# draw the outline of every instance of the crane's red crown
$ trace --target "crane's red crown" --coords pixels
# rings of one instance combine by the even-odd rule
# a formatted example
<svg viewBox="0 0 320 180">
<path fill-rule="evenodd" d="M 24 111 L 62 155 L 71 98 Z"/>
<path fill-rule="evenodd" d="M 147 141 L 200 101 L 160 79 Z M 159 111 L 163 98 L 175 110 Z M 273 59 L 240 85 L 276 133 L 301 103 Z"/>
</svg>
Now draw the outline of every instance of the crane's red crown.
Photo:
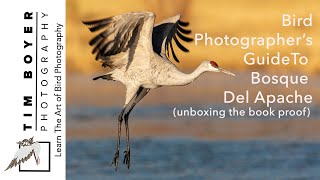
<svg viewBox="0 0 320 180">
<path fill-rule="evenodd" d="M 214 67 L 216 68 L 219 67 L 217 63 L 214 61 L 210 61 L 210 64 Z"/>
</svg>

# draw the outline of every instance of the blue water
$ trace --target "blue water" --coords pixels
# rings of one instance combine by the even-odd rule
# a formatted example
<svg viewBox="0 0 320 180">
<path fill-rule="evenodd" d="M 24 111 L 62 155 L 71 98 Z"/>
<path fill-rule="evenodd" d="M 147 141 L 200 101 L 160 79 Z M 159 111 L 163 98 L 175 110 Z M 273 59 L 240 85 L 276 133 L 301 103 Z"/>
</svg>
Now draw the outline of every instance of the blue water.
<svg viewBox="0 0 320 180">
<path fill-rule="evenodd" d="M 271 141 L 266 140 L 256 141 L 209 141 L 190 139 L 181 139 L 177 138 L 169 139 L 133 139 L 131 142 L 131 169 L 128 171 L 125 166 L 121 163 L 117 172 L 110 165 L 115 151 L 116 139 L 98 140 L 73 140 L 67 142 L 67 179 L 78 180 L 140 179 L 212 179 L 225 180 L 233 179 L 240 180 L 263 179 L 275 179 L 279 180 L 286 179 L 320 179 L 320 142 L 286 141 Z M 119 162 L 122 162 L 124 156 L 122 152 L 125 150 L 125 142 L 123 138 Z"/>
</svg>

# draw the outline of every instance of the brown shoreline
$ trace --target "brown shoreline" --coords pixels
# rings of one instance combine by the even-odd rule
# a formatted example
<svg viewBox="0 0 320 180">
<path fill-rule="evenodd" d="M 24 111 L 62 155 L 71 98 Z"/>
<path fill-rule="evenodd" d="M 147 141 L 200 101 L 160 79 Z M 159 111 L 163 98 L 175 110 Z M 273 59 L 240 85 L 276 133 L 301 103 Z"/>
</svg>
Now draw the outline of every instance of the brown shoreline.
<svg viewBox="0 0 320 180">
<path fill-rule="evenodd" d="M 130 121 L 130 138 L 157 137 L 189 137 L 198 139 L 219 140 L 242 140 L 265 139 L 294 140 L 320 140 L 320 133 L 319 129 L 320 125 L 320 120 L 266 120 L 264 121 L 254 120 L 178 120 L 171 121 L 167 120 L 162 121 L 160 120 L 139 120 L 135 119 Z M 80 139 L 91 139 L 112 138 L 116 138 L 117 126 L 117 121 L 92 120 L 87 122 L 83 121 L 70 125 L 67 129 L 67 140 Z M 123 131 L 121 136 L 125 136 L 125 131 Z M 124 122 L 123 124 L 123 130 L 124 128 Z"/>
</svg>

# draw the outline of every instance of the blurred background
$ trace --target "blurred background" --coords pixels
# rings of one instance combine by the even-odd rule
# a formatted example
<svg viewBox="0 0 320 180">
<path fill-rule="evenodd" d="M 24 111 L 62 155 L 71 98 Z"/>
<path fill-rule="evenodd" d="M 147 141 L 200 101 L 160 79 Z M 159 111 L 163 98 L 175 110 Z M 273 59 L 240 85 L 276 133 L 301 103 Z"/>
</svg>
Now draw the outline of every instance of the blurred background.
<svg viewBox="0 0 320 180">
<path fill-rule="evenodd" d="M 116 1 L 106 0 L 67 0 L 67 136 L 68 140 L 67 179 L 201 179 L 320 179 L 320 155 L 320 95 L 320 63 L 319 59 L 320 39 L 319 33 L 320 15 L 320 2 L 311 0 L 302 1 L 294 0 L 272 0 L 268 1 L 246 0 L 239 1 L 233 0 L 224 1 L 220 0 L 142 0 L 130 1 L 120 0 Z M 230 46 L 206 46 L 202 43 L 196 46 L 192 43 L 182 43 L 191 51 L 187 53 L 176 52 L 181 62 L 177 66 L 184 72 L 191 72 L 204 60 L 214 60 L 222 67 L 235 73 L 236 78 L 220 73 L 205 73 L 192 84 L 184 87 L 165 87 L 153 90 L 138 104 L 131 114 L 129 122 L 131 142 L 131 168 L 128 172 L 124 165 L 120 165 L 120 171 L 114 173 L 114 168 L 110 166 L 116 147 L 117 117 L 124 103 L 125 87 L 118 82 L 92 81 L 92 78 L 110 70 L 101 67 L 101 64 L 95 61 L 88 43 L 94 35 L 82 24 L 81 20 L 94 20 L 133 11 L 151 11 L 155 13 L 157 22 L 180 13 L 183 21 L 190 21 L 188 29 L 192 30 L 190 37 L 194 38 L 194 33 L 207 33 L 212 37 L 228 35 L 238 37 L 251 36 L 275 36 L 277 32 L 287 36 L 300 36 L 304 33 L 313 38 L 313 46 L 275 46 L 270 49 L 254 46 L 246 50 Z M 172 114 L 173 108 L 188 109 L 228 109 L 234 106 L 240 109 L 246 109 L 249 105 L 223 104 L 223 93 L 226 89 L 243 95 L 247 89 L 254 95 L 258 91 L 271 94 L 293 94 L 295 89 L 301 94 L 312 94 L 313 104 L 282 104 L 274 105 L 274 109 L 300 109 L 307 105 L 311 110 L 311 117 L 290 117 L 279 119 L 268 117 L 226 117 L 222 119 L 217 117 L 186 117 L 174 118 Z M 282 55 L 287 55 L 291 52 L 298 52 L 309 57 L 309 63 L 304 66 L 248 66 L 243 61 L 244 54 L 251 51 L 258 55 L 273 54 L 280 51 Z M 262 74 L 277 75 L 309 75 L 308 85 L 293 85 L 289 88 L 279 85 L 251 85 L 251 71 L 258 71 Z M 313 20 L 313 27 L 281 27 L 281 17 L 283 13 L 294 14 L 298 17 L 308 17 L 312 12 Z M 265 109 L 264 104 L 254 104 L 253 108 Z M 123 138 L 121 146 L 125 149 L 125 142 Z M 124 158 L 121 152 L 119 162 Z M 125 130 L 121 134 L 125 137 Z"/>
</svg>

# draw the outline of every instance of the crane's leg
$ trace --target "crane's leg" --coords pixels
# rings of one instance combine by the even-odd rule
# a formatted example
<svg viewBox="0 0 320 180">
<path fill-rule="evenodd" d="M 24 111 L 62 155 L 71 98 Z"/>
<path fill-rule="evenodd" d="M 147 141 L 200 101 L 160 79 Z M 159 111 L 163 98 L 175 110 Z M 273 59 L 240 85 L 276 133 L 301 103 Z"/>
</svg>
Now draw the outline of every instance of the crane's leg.
<svg viewBox="0 0 320 180">
<path fill-rule="evenodd" d="M 126 106 L 124 106 L 118 118 L 118 132 L 117 147 L 116 152 L 113 159 L 112 164 L 112 165 L 114 164 L 116 168 L 115 169 L 117 172 L 118 161 L 119 155 L 120 145 L 121 129 L 121 125 L 123 120 L 122 116 L 123 117 L 124 112 L 126 108 Z"/>
<path fill-rule="evenodd" d="M 134 100 L 134 101 L 127 112 L 124 115 L 125 124 L 126 128 L 126 142 L 127 148 L 126 146 L 126 151 L 124 151 L 125 155 L 123 162 L 123 164 L 127 164 L 127 167 L 129 170 L 130 166 L 130 152 L 129 135 L 129 123 L 128 125 L 129 114 L 130 114 L 132 110 L 139 101 L 148 93 L 150 89 L 141 88 L 142 90 L 139 89 L 139 90 Z"/>
<path fill-rule="evenodd" d="M 140 87 L 129 87 L 131 88 L 127 88 L 126 99 L 125 105 L 124 106 L 119 116 L 118 117 L 118 134 L 117 145 L 116 152 L 115 154 L 111 165 L 115 164 L 115 169 L 117 172 L 118 162 L 120 146 L 121 128 L 122 123 L 123 119 L 123 115 L 129 103 L 129 102 L 133 101 L 134 98 L 138 92 L 139 88 Z"/>
</svg>

